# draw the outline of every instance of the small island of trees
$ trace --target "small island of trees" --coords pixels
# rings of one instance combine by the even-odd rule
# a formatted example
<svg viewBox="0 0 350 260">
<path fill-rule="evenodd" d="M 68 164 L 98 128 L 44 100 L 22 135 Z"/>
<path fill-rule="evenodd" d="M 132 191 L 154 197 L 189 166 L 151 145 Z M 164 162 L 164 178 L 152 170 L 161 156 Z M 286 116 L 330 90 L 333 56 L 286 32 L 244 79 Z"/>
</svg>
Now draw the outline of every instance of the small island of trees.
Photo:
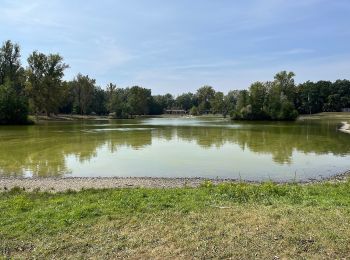
<svg viewBox="0 0 350 260">
<path fill-rule="evenodd" d="M 230 90 L 226 95 L 222 92 L 214 90 L 212 86 L 203 86 L 194 93 L 184 93 L 175 97 L 171 94 L 159 95 L 152 95 L 151 89 L 135 86 L 124 88 L 119 88 L 113 83 L 109 83 L 104 89 L 96 84 L 96 80 L 87 75 L 79 74 L 69 81 L 63 80 L 65 70 L 69 67 L 59 54 L 46 54 L 36 51 L 30 54 L 27 60 L 28 64 L 26 68 L 21 65 L 19 45 L 7 40 L 0 49 L 0 124 L 25 124 L 29 122 L 28 115 L 36 115 L 45 114 L 49 117 L 53 114 L 57 114 L 108 115 L 118 118 L 131 118 L 137 115 L 160 115 L 167 109 L 182 109 L 193 115 L 212 114 L 221 114 L 225 117 L 229 115 L 233 120 L 295 120 L 299 114 L 340 111 L 344 108 L 350 107 L 350 80 L 307 82 L 296 85 L 294 81 L 295 73 L 283 71 L 276 74 L 273 81 L 253 83 L 248 90 Z"/>
</svg>

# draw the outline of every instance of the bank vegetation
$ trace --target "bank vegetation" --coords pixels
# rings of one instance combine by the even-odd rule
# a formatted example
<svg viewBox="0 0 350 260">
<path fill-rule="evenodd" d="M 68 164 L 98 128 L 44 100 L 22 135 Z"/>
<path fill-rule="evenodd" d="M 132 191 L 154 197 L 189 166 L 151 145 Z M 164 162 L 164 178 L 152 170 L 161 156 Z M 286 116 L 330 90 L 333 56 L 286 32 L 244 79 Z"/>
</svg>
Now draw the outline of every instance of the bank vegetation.
<svg viewBox="0 0 350 260">
<path fill-rule="evenodd" d="M 162 95 L 152 95 L 151 89 L 138 86 L 124 87 L 119 87 L 114 83 L 110 83 L 105 86 L 99 86 L 93 77 L 79 73 L 72 80 L 65 80 L 64 75 L 69 66 L 60 54 L 45 54 L 34 50 L 27 59 L 27 66 L 22 66 L 19 45 L 7 40 L 0 49 L 0 124 L 23 124 L 28 123 L 28 114 L 36 116 L 45 114 L 48 118 L 54 114 L 107 115 L 117 118 L 129 118 L 139 115 L 159 115 L 170 109 L 180 110 L 184 113 L 195 115 L 210 114 L 219 114 L 240 120 L 295 120 L 299 114 L 310 114 L 322 112 L 338 112 L 350 107 L 350 80 L 307 82 L 295 85 L 293 72 L 284 71 L 277 73 L 271 81 L 265 82 L 255 82 L 246 90 L 232 90 L 225 94 L 209 86 L 200 87 L 194 94 L 190 92 L 175 96 L 169 93 Z"/>
</svg>

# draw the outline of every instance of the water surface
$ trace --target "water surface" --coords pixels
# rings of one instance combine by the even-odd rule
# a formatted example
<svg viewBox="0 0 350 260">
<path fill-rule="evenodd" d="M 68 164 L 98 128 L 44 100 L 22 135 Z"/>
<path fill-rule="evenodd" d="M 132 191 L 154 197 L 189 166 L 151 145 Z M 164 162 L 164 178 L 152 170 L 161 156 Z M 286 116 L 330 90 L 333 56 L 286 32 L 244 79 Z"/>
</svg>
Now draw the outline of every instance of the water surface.
<svg viewBox="0 0 350 260">
<path fill-rule="evenodd" d="M 295 122 L 231 122 L 223 118 L 152 118 L 125 120 L 66 122 L 51 122 L 30 126 L 0 126 L 0 176 L 40 177 L 57 176 L 87 177 L 108 176 L 139 177 L 143 176 L 166 177 L 191 177 L 230 178 L 246 180 L 269 180 L 282 181 L 318 179 L 344 172 L 350 169 L 350 135 L 338 131 L 339 122 L 345 121 L 339 118 L 308 119 Z"/>
</svg>

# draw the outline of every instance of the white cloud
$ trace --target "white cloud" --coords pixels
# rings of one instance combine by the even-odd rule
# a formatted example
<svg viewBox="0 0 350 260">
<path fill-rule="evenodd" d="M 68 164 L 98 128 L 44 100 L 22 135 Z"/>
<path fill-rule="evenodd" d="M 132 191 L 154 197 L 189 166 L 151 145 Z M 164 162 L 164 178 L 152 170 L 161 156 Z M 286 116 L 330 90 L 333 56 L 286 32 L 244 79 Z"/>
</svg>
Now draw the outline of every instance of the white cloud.
<svg viewBox="0 0 350 260">
<path fill-rule="evenodd" d="M 0 10 L 0 18 L 3 23 L 7 23 L 13 26 L 15 25 L 23 27 L 55 27 L 62 28 L 63 26 L 62 22 L 56 19 L 57 17 L 50 10 L 50 1 L 44 1 L 40 0 L 32 1 L 5 1 L 5 3 L 2 3 L 2 6 Z"/>
<path fill-rule="evenodd" d="M 226 92 L 230 90 L 248 88 L 250 84 L 256 81 L 265 81 L 272 80 L 274 75 L 278 72 L 284 70 L 296 72 L 296 82 L 299 83 L 308 80 L 318 81 L 319 80 L 332 80 L 350 78 L 350 57 L 334 56 L 329 57 L 315 58 L 307 60 L 291 62 L 291 61 L 282 62 L 278 64 L 274 64 L 267 62 L 259 66 L 251 66 L 243 67 L 239 66 L 234 68 L 225 68 L 202 70 L 197 70 L 189 69 L 180 71 L 173 68 L 163 68 L 144 70 L 135 73 L 133 78 L 137 83 L 147 87 L 151 87 L 154 93 L 158 94 L 162 94 L 169 92 L 176 94 L 189 91 L 194 91 L 199 87 L 205 85 L 212 85 L 215 89 Z"/>
</svg>

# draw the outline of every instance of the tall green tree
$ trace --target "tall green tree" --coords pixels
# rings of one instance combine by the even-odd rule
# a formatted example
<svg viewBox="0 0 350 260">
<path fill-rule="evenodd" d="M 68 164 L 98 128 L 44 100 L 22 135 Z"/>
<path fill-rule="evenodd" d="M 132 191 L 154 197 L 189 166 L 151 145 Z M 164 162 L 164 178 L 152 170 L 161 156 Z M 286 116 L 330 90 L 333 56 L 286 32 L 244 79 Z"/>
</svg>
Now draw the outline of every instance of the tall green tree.
<svg viewBox="0 0 350 260">
<path fill-rule="evenodd" d="M 25 77 L 24 69 L 21 65 L 20 58 L 21 57 L 20 52 L 20 45 L 13 43 L 9 40 L 6 40 L 3 44 L 0 50 L 0 85 L 4 84 L 6 81 L 11 83 L 13 87 L 18 94 L 22 94 L 24 89 Z"/>
<path fill-rule="evenodd" d="M 74 79 L 71 83 L 73 90 L 75 99 L 74 102 L 74 110 L 82 115 L 88 113 L 92 103 L 94 96 L 95 88 L 95 83 L 96 83 L 95 79 L 91 79 L 88 75 L 83 75 L 79 73 Z"/>
<path fill-rule="evenodd" d="M 319 81 L 315 83 L 310 81 L 297 85 L 297 91 L 296 106 L 299 112 L 303 114 L 307 114 L 318 113 L 323 111 L 327 111 L 325 105 L 327 102 L 329 97 L 333 91 L 332 88 L 332 82 L 328 81 Z"/>
<path fill-rule="evenodd" d="M 267 83 L 268 87 L 267 108 L 267 113 L 270 119 L 275 120 L 294 120 L 298 116 L 298 112 L 295 108 L 295 96 L 297 92 L 296 87 L 294 83 L 294 78 L 295 74 L 292 72 L 281 71 L 275 75 L 275 81 Z"/>
<path fill-rule="evenodd" d="M 214 97 L 215 93 L 215 90 L 210 86 L 204 86 L 198 89 L 196 94 L 198 98 L 198 109 L 201 114 L 206 112 L 210 110 L 211 108 L 210 102 L 211 102 Z"/>
<path fill-rule="evenodd" d="M 151 90 L 137 86 L 132 86 L 128 91 L 128 105 L 130 109 L 130 114 L 133 115 L 146 115 L 149 113 L 150 109 L 149 104 L 150 106 L 151 98 Z"/>
<path fill-rule="evenodd" d="M 75 98 L 72 83 L 71 85 L 71 81 L 67 82 L 68 81 L 63 81 L 62 84 L 62 94 L 61 101 L 59 107 L 59 113 L 67 114 L 71 114 L 73 112 L 74 100 Z"/>
<path fill-rule="evenodd" d="M 227 114 L 230 114 L 234 112 L 236 106 L 239 93 L 239 91 L 238 90 L 228 91 L 227 95 L 225 95 L 224 100 L 224 109 L 223 114 L 225 118 Z"/>
<path fill-rule="evenodd" d="M 240 90 L 238 93 L 236 106 L 234 111 L 232 112 L 231 113 L 232 118 L 235 119 L 248 119 L 248 114 L 250 114 L 249 99 L 249 91 L 247 90 Z"/>
<path fill-rule="evenodd" d="M 254 82 L 250 87 L 249 91 L 250 97 L 249 96 L 251 108 L 251 114 L 252 119 L 263 119 L 267 118 L 266 109 L 267 88 L 265 84 L 261 82 Z"/>
<path fill-rule="evenodd" d="M 106 89 L 106 107 L 108 111 L 108 112 L 112 112 L 113 108 L 112 109 L 113 103 L 114 95 L 117 88 L 116 84 L 110 83 L 108 83 Z"/>
<path fill-rule="evenodd" d="M 0 85 L 0 124 L 23 124 L 27 123 L 28 111 L 28 103 L 26 98 L 23 94 L 19 96 L 10 81 L 6 81 L 5 84 Z"/>
<path fill-rule="evenodd" d="M 251 85 L 248 91 L 246 90 L 239 91 L 235 108 L 232 114 L 232 119 L 257 120 L 293 120 L 299 115 L 295 107 L 297 91 L 294 82 L 294 73 L 283 71 L 276 74 L 273 82 L 256 82 Z"/>
<path fill-rule="evenodd" d="M 223 92 L 216 92 L 210 102 L 211 110 L 212 113 L 215 114 L 222 114 L 224 110 L 224 96 Z"/>
<path fill-rule="evenodd" d="M 155 115 L 161 114 L 163 113 L 165 109 L 170 109 L 177 105 L 176 104 L 174 98 L 171 94 L 168 93 L 164 95 L 160 95 L 152 96 L 151 98 L 150 107 L 150 111 L 149 109 L 150 114 Z"/>
<path fill-rule="evenodd" d="M 0 50 L 0 124 L 21 124 L 27 122 L 28 110 L 28 104 L 26 96 L 24 94 L 24 89 L 25 79 L 24 70 L 20 62 L 20 48 L 18 44 L 15 44 L 10 41 L 5 41 Z"/>
<path fill-rule="evenodd" d="M 69 67 L 68 65 L 63 62 L 63 58 L 58 54 L 50 54 L 46 55 L 40 52 L 34 51 L 28 58 L 28 65 L 27 74 L 28 76 L 27 89 L 34 106 L 35 112 L 38 113 L 44 111 L 48 117 L 52 113 L 56 113 L 58 110 L 62 95 L 62 79 L 64 75 L 64 70 Z"/>
<path fill-rule="evenodd" d="M 189 93 L 184 93 L 178 96 L 177 95 L 176 101 L 176 105 L 177 107 L 182 109 L 187 110 L 191 109 L 194 106 L 199 104 L 196 104 L 195 96 L 193 93 L 187 92 Z"/>
<path fill-rule="evenodd" d="M 295 75 L 294 72 L 281 71 L 274 76 L 274 83 L 280 90 L 282 95 L 286 96 L 289 101 L 293 102 L 295 97 L 296 92 L 296 88 L 294 80 Z"/>
<path fill-rule="evenodd" d="M 104 90 L 100 87 L 95 87 L 93 93 L 93 97 L 90 108 L 91 110 L 91 112 L 93 112 L 99 115 L 103 115 L 107 114 L 107 95 L 105 90 Z"/>
<path fill-rule="evenodd" d="M 117 88 L 113 90 L 113 92 L 109 106 L 109 112 L 115 114 L 115 117 L 120 118 L 128 118 L 130 115 L 130 108 L 128 102 L 127 103 L 128 97 L 128 89 Z"/>
</svg>

